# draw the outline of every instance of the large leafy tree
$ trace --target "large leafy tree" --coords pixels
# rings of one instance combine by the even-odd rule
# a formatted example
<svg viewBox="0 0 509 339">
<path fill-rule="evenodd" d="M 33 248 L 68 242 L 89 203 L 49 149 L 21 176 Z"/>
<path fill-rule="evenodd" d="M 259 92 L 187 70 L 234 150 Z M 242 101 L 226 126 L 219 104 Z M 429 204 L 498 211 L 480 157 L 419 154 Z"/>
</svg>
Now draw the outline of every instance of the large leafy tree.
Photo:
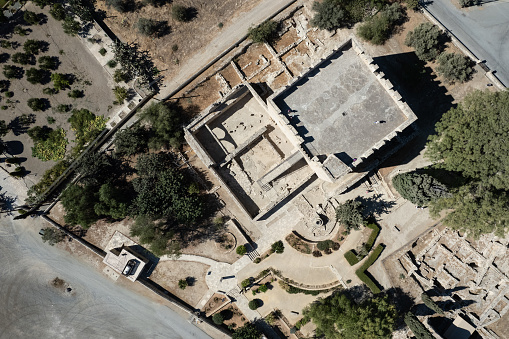
<svg viewBox="0 0 509 339">
<path fill-rule="evenodd" d="M 99 202 L 95 204 L 94 209 L 97 215 L 104 215 L 109 216 L 114 219 L 121 219 L 125 218 L 128 214 L 131 196 L 125 187 L 116 186 L 111 183 L 103 184 L 99 190 Z"/>
<path fill-rule="evenodd" d="M 163 103 L 153 103 L 145 109 L 142 114 L 142 118 L 146 119 L 151 125 L 155 136 L 150 141 L 153 147 L 157 147 L 166 144 L 168 144 L 174 147 L 178 146 L 182 138 L 182 131 L 181 124 L 182 122 L 181 113 L 177 107 L 167 105 Z"/>
<path fill-rule="evenodd" d="M 503 236 L 509 224 L 509 198 L 506 192 L 494 190 L 487 185 L 474 182 L 459 188 L 451 197 L 439 199 L 431 205 L 431 214 L 438 217 L 439 211 L 453 209 L 443 220 L 444 224 L 455 229 L 465 231 L 475 238 L 482 234 L 494 232 L 499 236 Z"/>
<path fill-rule="evenodd" d="M 446 186 L 428 174 L 415 172 L 409 172 L 396 175 L 393 180 L 394 187 L 401 195 L 405 199 L 418 206 L 427 206 L 430 202 L 443 197 L 450 196 L 450 195 Z"/>
<path fill-rule="evenodd" d="M 125 156 L 129 157 L 139 153 L 145 152 L 147 149 L 147 144 L 148 134 L 146 129 L 138 125 L 131 128 L 127 128 L 120 131 L 115 135 L 115 156 Z"/>
<path fill-rule="evenodd" d="M 390 338 L 395 326 L 396 320 L 398 316 L 395 306 L 389 303 L 387 297 L 373 297 L 361 304 L 357 304 L 343 294 L 336 293 L 311 305 L 304 313 L 311 318 L 317 327 L 316 332 L 319 336 L 324 335 L 327 339 Z"/>
<path fill-rule="evenodd" d="M 364 218 L 362 213 L 364 209 L 361 202 L 353 200 L 347 200 L 346 202 L 338 206 L 336 210 L 336 218 L 339 222 L 345 226 L 347 230 L 355 229 L 359 229 L 359 228 L 364 222 Z"/>
<path fill-rule="evenodd" d="M 427 147 L 426 156 L 440 167 L 452 171 L 458 171 L 469 177 L 491 185 L 497 189 L 509 189 L 509 141 L 507 137 L 509 133 L 509 91 L 497 92 L 477 91 L 468 95 L 462 103 L 446 112 L 436 126 L 437 134 L 430 137 Z"/>
<path fill-rule="evenodd" d="M 439 65 L 437 68 L 437 72 L 441 75 L 448 81 L 451 83 L 458 82 L 464 82 L 470 79 L 473 72 L 473 70 L 471 66 L 473 62 L 467 57 L 463 55 L 456 53 L 444 53 L 439 54 L 438 59 Z"/>
<path fill-rule="evenodd" d="M 66 223 L 73 225 L 79 225 L 87 229 L 93 223 L 99 219 L 99 218 L 94 209 L 96 202 L 98 202 L 98 198 L 95 187 L 91 186 L 71 185 L 64 192 L 61 196 L 61 200 L 66 212 L 64 219 Z"/>
<path fill-rule="evenodd" d="M 415 48 L 415 52 L 418 58 L 425 61 L 429 61 L 433 60 L 438 56 L 440 47 L 440 39 L 442 35 L 440 28 L 428 22 L 425 22 L 416 27 L 413 31 L 409 32 L 405 40 L 405 45 Z"/>
<path fill-rule="evenodd" d="M 316 12 L 314 16 L 311 21 L 312 25 L 321 29 L 332 30 L 339 28 L 347 24 L 347 13 L 341 5 L 341 0 L 325 0 L 321 2 L 314 2 L 312 8 Z"/>
</svg>

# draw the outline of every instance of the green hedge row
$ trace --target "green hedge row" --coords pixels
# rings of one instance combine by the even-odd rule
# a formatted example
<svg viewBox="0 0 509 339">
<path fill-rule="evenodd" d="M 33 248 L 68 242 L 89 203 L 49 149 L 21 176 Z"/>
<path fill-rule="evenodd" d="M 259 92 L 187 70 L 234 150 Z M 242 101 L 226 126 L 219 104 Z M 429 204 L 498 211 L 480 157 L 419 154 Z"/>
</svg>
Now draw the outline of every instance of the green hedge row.
<svg viewBox="0 0 509 339">
<path fill-rule="evenodd" d="M 379 244 L 373 251 L 366 261 L 363 264 L 360 268 L 356 270 L 356 274 L 362 282 L 366 284 L 375 295 L 381 292 L 380 288 L 378 286 L 371 278 L 367 276 L 365 272 L 378 258 L 386 246 L 383 244 Z"/>
<path fill-rule="evenodd" d="M 352 266 L 358 263 L 359 262 L 359 258 L 358 260 L 357 256 L 353 250 L 348 250 L 344 255 L 345 258 L 351 266 Z"/>
<path fill-rule="evenodd" d="M 376 223 L 370 223 L 365 227 L 367 227 L 373 230 L 372 231 L 368 240 L 366 243 L 366 248 L 368 252 L 370 251 L 374 244 L 379 234 L 381 229 L 380 228 Z"/>
</svg>

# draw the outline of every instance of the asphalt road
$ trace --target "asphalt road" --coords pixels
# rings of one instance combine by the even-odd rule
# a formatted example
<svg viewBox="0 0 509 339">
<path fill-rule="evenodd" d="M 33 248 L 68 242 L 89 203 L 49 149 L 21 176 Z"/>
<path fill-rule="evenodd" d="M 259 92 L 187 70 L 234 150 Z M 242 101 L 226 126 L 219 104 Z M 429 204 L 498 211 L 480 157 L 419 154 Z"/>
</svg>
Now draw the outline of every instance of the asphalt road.
<svg viewBox="0 0 509 339">
<path fill-rule="evenodd" d="M 509 86 L 509 1 L 505 0 L 497 1 L 465 9 L 456 8 L 452 1 L 456 0 L 433 0 L 427 7 L 430 13 L 434 16 L 445 26 L 475 55 L 481 60 L 485 60 L 488 67 L 492 70 L 496 70 L 496 75 L 505 86 Z"/>
<path fill-rule="evenodd" d="M 123 288 L 97 271 L 61 250 L 42 243 L 38 231 L 45 224 L 41 218 L 29 218 L 24 221 L 12 221 L 11 217 L 0 218 L 0 305 L 0 338 L 124 338 L 210 338 L 209 336 L 167 307 L 156 303 Z M 50 283 L 57 276 L 73 286 L 71 293 L 53 287 Z"/>
</svg>

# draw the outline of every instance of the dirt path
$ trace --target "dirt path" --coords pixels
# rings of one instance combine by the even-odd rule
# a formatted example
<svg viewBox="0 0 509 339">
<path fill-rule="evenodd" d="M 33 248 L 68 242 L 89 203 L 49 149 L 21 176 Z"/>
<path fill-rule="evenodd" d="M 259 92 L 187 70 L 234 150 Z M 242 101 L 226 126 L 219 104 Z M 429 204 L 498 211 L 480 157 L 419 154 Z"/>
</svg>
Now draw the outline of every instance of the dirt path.
<svg viewBox="0 0 509 339">
<path fill-rule="evenodd" d="M 230 25 L 224 28 L 221 33 L 215 38 L 205 47 L 201 50 L 197 52 L 182 66 L 177 74 L 165 74 L 164 84 L 156 98 L 160 99 L 166 97 L 180 85 L 194 74 L 198 70 L 203 67 L 215 57 L 221 53 L 240 39 L 247 33 L 249 27 L 257 25 L 269 17 L 283 7 L 293 0 L 262 0 L 259 4 L 248 12 L 242 14 Z"/>
</svg>

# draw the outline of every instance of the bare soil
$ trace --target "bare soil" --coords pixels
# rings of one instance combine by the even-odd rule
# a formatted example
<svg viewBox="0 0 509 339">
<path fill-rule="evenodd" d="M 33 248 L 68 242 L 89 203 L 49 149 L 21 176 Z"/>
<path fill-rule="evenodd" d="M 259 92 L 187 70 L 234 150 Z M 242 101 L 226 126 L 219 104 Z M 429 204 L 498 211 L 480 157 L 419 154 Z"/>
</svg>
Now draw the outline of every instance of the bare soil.
<svg viewBox="0 0 509 339">
<path fill-rule="evenodd" d="M 176 295 L 190 305 L 197 305 L 203 296 L 208 290 L 205 280 L 205 276 L 210 266 L 201 263 L 182 261 L 175 261 L 171 260 L 167 261 L 159 262 L 150 277 L 150 279 L 157 283 L 175 295 Z M 187 280 L 194 280 L 194 282 L 183 290 L 178 287 L 178 280 L 187 278 L 191 278 Z"/>
<path fill-rule="evenodd" d="M 135 1 L 138 8 L 135 12 L 121 13 L 112 8 L 108 8 L 104 1 L 98 1 L 97 7 L 107 12 L 108 16 L 104 21 L 108 26 L 122 41 L 137 42 L 141 48 L 150 52 L 157 67 L 169 75 L 178 71 L 179 65 L 206 46 L 221 30 L 219 26 L 220 22 L 225 26 L 234 19 L 239 12 L 247 11 L 257 5 L 258 1 L 240 0 L 187 0 L 183 3 L 174 3 L 170 2 L 160 7 L 154 7 L 150 5 L 142 6 L 142 1 Z M 143 35 L 138 32 L 137 25 L 138 19 L 143 17 L 159 21 L 167 21 L 172 32 L 159 38 L 149 37 Z M 184 5 L 195 10 L 196 16 L 187 22 L 178 22 L 171 17 L 171 9 L 174 4 Z M 174 45 L 179 46 L 177 51 L 171 50 Z"/>
</svg>

